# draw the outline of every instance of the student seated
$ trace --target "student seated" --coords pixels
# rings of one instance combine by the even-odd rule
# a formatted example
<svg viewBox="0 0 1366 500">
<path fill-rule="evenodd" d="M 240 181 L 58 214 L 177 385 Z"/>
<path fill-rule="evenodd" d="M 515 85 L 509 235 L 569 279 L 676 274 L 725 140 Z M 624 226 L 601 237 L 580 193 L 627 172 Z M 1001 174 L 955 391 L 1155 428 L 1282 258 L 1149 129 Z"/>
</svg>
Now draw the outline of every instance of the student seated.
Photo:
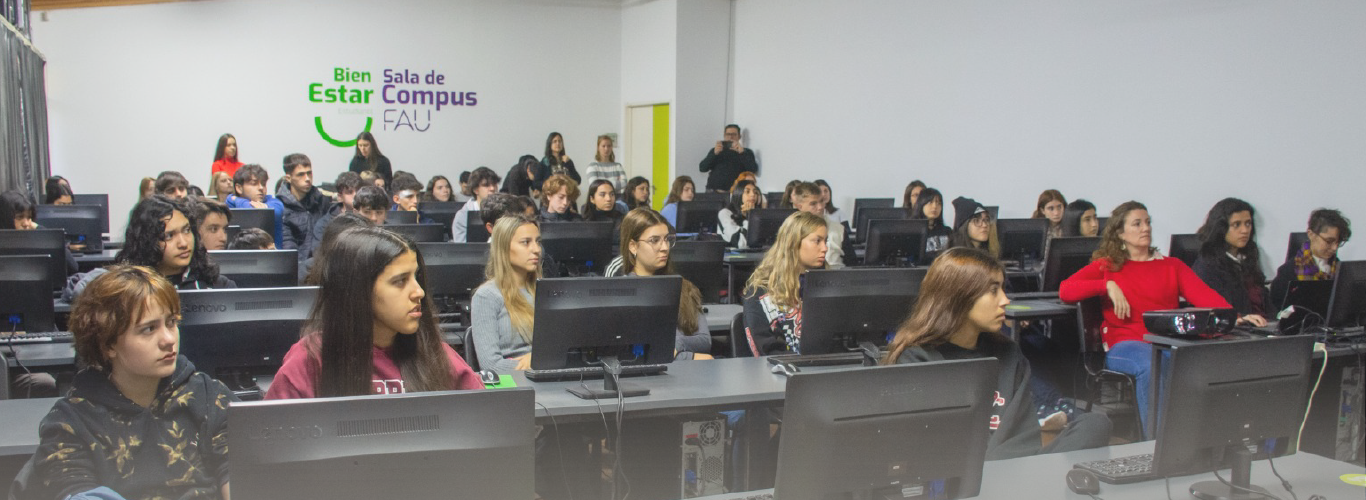
<svg viewBox="0 0 1366 500">
<path fill-rule="evenodd" d="M 908 184 L 903 193 L 902 206 L 908 210 L 912 210 L 912 217 L 915 212 L 913 209 L 919 200 L 919 197 L 926 188 L 927 190 L 927 186 L 922 180 L 914 180 Z"/>
<path fill-rule="evenodd" d="M 573 205 L 579 194 L 578 184 L 568 176 L 557 174 L 548 178 L 542 186 L 540 220 L 547 222 L 581 221 L 582 219 Z"/>
<path fill-rule="evenodd" d="M 390 203 L 388 195 L 383 189 L 376 186 L 361 186 L 354 198 L 355 212 L 368 219 L 376 226 L 381 226 L 385 224 Z"/>
<path fill-rule="evenodd" d="M 827 269 L 838 269 L 844 267 L 843 256 L 844 227 L 826 215 L 824 204 L 821 200 L 820 189 L 816 184 L 807 182 L 800 182 L 792 187 L 791 194 L 792 208 L 819 216 L 827 222 L 827 252 L 825 261 Z"/>
<path fill-rule="evenodd" d="M 799 353 L 801 330 L 801 279 L 808 270 L 824 267 L 827 253 L 827 225 L 823 217 L 806 212 L 798 212 L 789 216 L 780 227 L 774 243 L 750 277 L 743 291 L 743 321 L 750 350 L 757 356 L 786 353 Z"/>
<path fill-rule="evenodd" d="M 988 443 L 987 460 L 997 460 L 1107 446 L 1111 424 L 1105 415 L 1078 413 L 1073 422 L 1067 422 L 1067 413 L 1061 413 L 1049 421 L 1051 427 L 1064 428 L 1047 446 L 1043 445 L 1040 422 L 1033 408 L 1034 401 L 1030 387 L 1030 365 L 1017 344 L 1000 333 L 1005 320 L 1005 306 L 1010 303 L 1004 291 L 1004 269 L 1000 262 L 978 249 L 956 248 L 946 251 L 934 260 L 921 285 L 920 294 L 909 316 L 899 328 L 883 364 L 894 364 L 996 357 L 1000 368 L 990 422 L 991 436 Z"/>
<path fill-rule="evenodd" d="M 58 400 L 39 426 L 40 443 L 33 457 L 33 471 L 20 498 L 84 499 L 159 498 L 228 498 L 227 406 L 237 399 L 225 385 L 197 370 L 185 356 L 178 354 L 180 303 L 175 287 L 157 271 L 141 266 L 113 265 L 91 282 L 74 306 L 69 323 L 77 359 L 84 368 L 78 372 L 66 397 Z"/>
<path fill-rule="evenodd" d="M 630 178 L 622 192 L 622 196 L 625 206 L 623 212 L 628 212 L 636 208 L 643 207 L 650 208 L 653 189 L 650 184 L 649 180 L 641 176 Z"/>
<path fill-rule="evenodd" d="M 415 177 L 410 174 L 395 175 L 395 177 L 390 192 L 392 196 L 392 204 L 389 209 L 397 211 L 417 211 L 420 195 L 423 187 L 420 181 Z"/>
<path fill-rule="evenodd" d="M 474 293 L 471 300 L 472 335 L 481 368 L 503 373 L 530 368 L 536 281 L 542 277 L 540 234 L 537 221 L 523 215 L 510 214 L 497 220 L 490 234 L 488 260 L 485 273 L 487 280 Z"/>
<path fill-rule="evenodd" d="M 764 197 L 753 180 L 742 180 L 731 193 L 728 205 L 718 212 L 718 220 L 720 228 L 720 236 L 730 247 L 747 248 L 748 215 L 751 210 L 762 207 Z"/>
<path fill-rule="evenodd" d="M 1049 228 L 1046 234 L 1047 240 L 1062 235 L 1062 220 L 1067 203 L 1065 197 L 1057 189 L 1048 189 L 1041 193 L 1036 204 L 1036 208 L 1031 217 L 1035 219 L 1049 219 Z"/>
<path fill-rule="evenodd" d="M 479 377 L 445 342 L 437 322 L 434 305 L 421 286 L 427 281 L 423 261 L 416 245 L 400 235 L 373 227 L 347 230 L 328 251 L 319 275 L 320 294 L 307 322 L 311 329 L 289 350 L 266 395 L 266 399 L 282 399 L 350 396 L 483 388 Z"/>
<path fill-rule="evenodd" d="M 51 205 L 72 205 L 74 196 L 70 188 L 66 184 L 60 182 L 50 183 L 46 190 L 46 195 L 44 200 L 44 204 Z"/>
<path fill-rule="evenodd" d="M 162 171 L 155 180 L 155 192 L 177 200 L 185 198 L 188 194 L 189 184 L 188 180 L 181 174 L 175 171 Z"/>
<path fill-rule="evenodd" d="M 289 249 L 297 249 L 301 258 L 309 254 L 316 241 L 312 239 L 312 231 L 316 222 L 328 212 L 331 199 L 313 184 L 313 169 L 310 158 L 304 154 L 296 153 L 285 156 L 283 160 L 284 183 L 275 195 L 284 209 L 282 220 L 282 242 L 278 248 Z"/>
<path fill-rule="evenodd" d="M 950 237 L 950 248 L 969 247 L 985 251 L 994 258 L 1000 258 L 1001 251 L 996 229 L 996 225 L 990 214 L 983 205 L 970 198 L 958 197 L 953 202 L 955 213 L 955 221 L 954 230 Z"/>
<path fill-rule="evenodd" d="M 585 221 L 613 221 L 613 239 L 617 240 L 620 236 L 620 224 L 625 212 L 619 210 L 614 186 L 608 181 L 601 179 L 593 181 L 589 186 L 588 193 L 588 200 L 583 206 L 582 214 Z"/>
<path fill-rule="evenodd" d="M 36 209 L 27 195 L 20 191 L 13 190 L 0 193 L 0 229 L 21 230 L 41 229 L 35 221 Z M 74 256 L 71 252 L 73 245 L 69 244 L 64 250 L 64 258 L 66 265 L 66 277 L 78 272 L 79 268 Z M 76 250 L 83 250 L 84 246 L 75 246 Z"/>
<path fill-rule="evenodd" d="M 1283 309 L 1286 296 L 1291 281 L 1324 280 L 1334 279 L 1338 266 L 1337 252 L 1351 237 L 1350 221 L 1337 210 L 1321 208 L 1312 212 L 1309 218 L 1307 229 L 1307 242 L 1279 268 L 1271 284 L 1271 298 L 1275 303 L 1275 310 Z"/>
<path fill-rule="evenodd" d="M 1179 259 L 1163 257 L 1152 244 L 1151 219 L 1145 206 L 1137 201 L 1128 201 L 1115 208 L 1101 233 L 1099 247 L 1093 254 L 1092 262 L 1061 283 L 1059 295 L 1064 302 L 1075 303 L 1093 297 L 1100 297 L 1103 302 L 1103 346 L 1106 351 L 1106 368 L 1134 376 L 1140 417 L 1146 430 L 1149 413 L 1147 396 L 1150 392 L 1152 348 L 1143 338 L 1147 332 L 1142 316 L 1146 311 L 1176 309 L 1183 298 L 1195 307 L 1228 308 L 1229 304 Z"/>
<path fill-rule="evenodd" d="M 155 188 L 155 178 L 149 177 L 143 177 L 139 183 L 138 200 L 140 201 L 147 198 L 156 193 Z"/>
<path fill-rule="evenodd" d="M 1192 268 L 1196 275 L 1232 305 L 1242 321 L 1258 327 L 1266 325 L 1271 306 L 1267 290 L 1263 285 L 1265 278 L 1260 265 L 1260 251 L 1255 239 L 1256 235 L 1253 219 L 1255 214 L 1251 204 L 1236 198 L 1227 198 L 1215 204 L 1208 213 L 1206 220 L 1197 233 L 1201 241 L 1200 253 Z"/>
<path fill-rule="evenodd" d="M 1099 222 L 1095 205 L 1085 199 L 1077 199 L 1066 206 L 1061 223 L 1062 237 L 1094 237 L 1099 235 Z"/>
<path fill-rule="evenodd" d="M 227 250 L 227 237 L 226 230 L 231 221 L 231 212 L 226 205 L 213 198 L 201 197 L 195 197 L 194 217 L 197 222 L 197 227 L 200 238 L 199 243 L 206 250 Z"/>
<path fill-rule="evenodd" d="M 228 250 L 275 250 L 276 248 L 272 239 L 269 234 L 258 228 L 245 228 L 240 231 L 236 237 L 228 246 Z"/>
<path fill-rule="evenodd" d="M 207 196 L 221 202 L 225 202 L 227 196 L 233 192 L 232 183 L 232 176 L 224 172 L 213 172 L 211 182 L 208 188 Z"/>
<path fill-rule="evenodd" d="M 938 255 L 949 248 L 952 231 L 945 225 L 943 217 L 943 195 L 935 188 L 925 188 L 915 192 L 914 203 L 911 207 L 910 219 L 923 219 L 928 221 L 928 230 L 926 234 L 926 249 L 923 261 L 931 261 Z"/>
<path fill-rule="evenodd" d="M 427 184 L 422 196 L 422 201 L 427 202 L 456 202 L 456 196 L 449 180 L 445 176 L 437 175 L 431 178 Z M 463 175 L 468 179 L 468 172 Z"/>
<path fill-rule="evenodd" d="M 469 179 L 469 188 L 473 197 L 458 211 L 453 219 L 452 226 L 453 242 L 467 242 L 467 212 L 480 210 L 481 201 L 489 195 L 498 191 L 499 176 L 492 170 L 486 167 L 480 167 L 472 171 Z"/>
<path fill-rule="evenodd" d="M 275 225 L 272 236 L 278 246 L 282 245 L 283 239 L 283 220 L 284 206 L 279 200 L 267 192 L 268 173 L 259 165 L 255 164 L 247 164 L 238 169 L 234 176 L 234 194 L 229 196 L 226 203 L 231 208 L 245 209 L 256 208 L 271 208 L 275 214 Z"/>
<path fill-rule="evenodd" d="M 539 188 L 541 184 L 537 178 L 542 168 L 539 162 L 531 155 L 524 155 L 519 158 L 518 163 L 510 168 L 499 191 L 515 195 L 539 195 Z"/>
<path fill-rule="evenodd" d="M 310 238 L 314 243 L 309 249 L 300 252 L 300 258 L 305 260 L 311 257 L 316 250 L 321 241 L 323 234 L 330 223 L 334 218 L 345 212 L 352 212 L 356 210 L 354 202 L 357 192 L 361 186 L 360 176 L 354 172 L 347 171 L 339 174 L 334 183 L 335 195 L 323 215 L 319 217 L 310 230 Z"/>
<path fill-rule="evenodd" d="M 819 187 L 821 192 L 821 202 L 824 206 L 826 215 L 828 219 L 832 219 L 838 224 L 848 225 L 848 221 L 845 216 L 846 212 L 841 212 L 833 205 L 832 190 L 828 182 L 822 179 L 818 179 L 812 182 Z"/>
<path fill-rule="evenodd" d="M 677 227 L 677 215 L 678 203 L 686 201 L 689 202 L 694 200 L 695 196 L 695 185 L 691 177 L 687 176 L 680 176 L 675 179 L 672 185 L 664 206 L 660 212 L 668 222 L 670 226 Z"/>
<path fill-rule="evenodd" d="M 623 219 L 620 257 L 627 276 L 648 276 L 677 275 L 671 263 L 671 250 L 677 238 L 668 222 L 658 213 L 648 209 L 635 209 Z M 676 359 L 710 359 L 711 337 L 705 314 L 702 307 L 700 290 L 685 278 L 682 284 L 675 349 Z"/>
<path fill-rule="evenodd" d="M 355 212 L 346 212 L 331 220 L 329 225 L 324 232 L 319 244 L 311 257 L 303 261 L 299 267 L 300 277 L 300 283 L 307 285 L 319 285 L 322 278 L 312 271 L 315 269 L 320 270 L 326 268 L 322 263 L 330 250 L 335 245 L 338 238 L 346 231 L 353 228 L 368 227 L 376 227 L 369 219 Z"/>
</svg>

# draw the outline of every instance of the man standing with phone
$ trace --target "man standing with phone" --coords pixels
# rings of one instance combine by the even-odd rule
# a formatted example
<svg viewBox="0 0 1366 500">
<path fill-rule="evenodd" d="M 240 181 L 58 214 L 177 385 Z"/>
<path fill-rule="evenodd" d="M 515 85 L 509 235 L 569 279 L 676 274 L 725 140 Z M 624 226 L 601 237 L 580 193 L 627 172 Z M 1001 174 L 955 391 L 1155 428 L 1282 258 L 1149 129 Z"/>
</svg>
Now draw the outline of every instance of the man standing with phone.
<svg viewBox="0 0 1366 500">
<path fill-rule="evenodd" d="M 744 147 L 741 141 L 741 128 L 735 124 L 725 126 L 724 133 L 724 140 L 717 141 L 714 147 L 700 163 L 700 172 L 709 172 L 706 189 L 712 192 L 727 193 L 738 176 L 743 172 L 752 172 L 757 173 L 757 163 L 753 151 Z"/>
</svg>

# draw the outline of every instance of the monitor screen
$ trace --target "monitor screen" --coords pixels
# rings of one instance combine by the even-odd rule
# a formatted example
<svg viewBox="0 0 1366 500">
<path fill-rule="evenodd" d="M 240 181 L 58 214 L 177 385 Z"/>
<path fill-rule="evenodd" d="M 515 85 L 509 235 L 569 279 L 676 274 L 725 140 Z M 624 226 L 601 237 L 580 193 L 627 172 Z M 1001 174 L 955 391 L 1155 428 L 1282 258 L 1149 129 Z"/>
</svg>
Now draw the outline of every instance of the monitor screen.
<svg viewBox="0 0 1366 500">
<path fill-rule="evenodd" d="M 418 211 L 390 210 L 386 213 L 385 225 L 408 224 L 418 224 Z"/>
<path fill-rule="evenodd" d="M 1091 262 L 1092 253 L 1096 250 L 1099 244 L 1099 237 L 1058 237 L 1050 240 L 1047 246 L 1043 272 L 1043 285 L 1042 290 L 1046 292 L 1055 292 L 1059 290 L 1061 282 L 1071 276 Z"/>
<path fill-rule="evenodd" d="M 490 235 L 488 229 L 483 221 L 480 211 L 468 211 L 466 214 L 466 242 L 477 243 L 488 242 Z"/>
<path fill-rule="evenodd" d="M 107 194 L 74 194 L 72 203 L 76 205 L 97 205 L 103 207 L 101 218 L 101 229 L 102 233 L 109 233 L 109 222 L 108 211 L 109 203 Z"/>
<path fill-rule="evenodd" d="M 428 243 L 419 242 L 417 245 L 423 259 L 427 281 L 424 285 L 426 291 L 435 296 L 454 296 L 460 298 L 468 298 L 486 280 L 485 273 L 489 247 L 487 243 L 458 243 L 450 242 Z"/>
<path fill-rule="evenodd" d="M 990 432 L 991 411 L 999 369 L 995 359 L 986 358 L 795 374 L 787 380 L 782 437 L 780 441 L 774 497 L 786 500 L 822 500 L 834 498 L 903 498 L 903 492 L 921 492 L 912 498 L 964 498 L 978 495 Z"/>
<path fill-rule="evenodd" d="M 1366 315 L 1366 261 L 1340 261 L 1327 314 L 1327 326 L 1334 328 L 1356 327 L 1366 325 L 1362 318 Z"/>
<path fill-rule="evenodd" d="M 464 203 L 458 202 L 419 202 L 419 219 L 424 218 L 428 219 L 433 223 L 440 225 L 443 229 L 443 241 L 451 241 L 451 230 L 455 216 L 464 205 Z"/>
<path fill-rule="evenodd" d="M 870 219 L 866 239 L 867 244 L 863 264 L 867 266 L 881 266 L 902 267 L 923 264 L 928 228 L 928 220 L 894 219 Z"/>
<path fill-rule="evenodd" d="M 430 242 L 441 242 L 445 241 L 445 233 L 446 229 L 441 225 L 432 223 L 424 224 L 391 224 L 386 222 L 383 228 L 403 235 L 415 242 L 421 243 Z"/>
<path fill-rule="evenodd" d="M 0 302 L 0 329 L 5 334 L 16 332 L 55 332 L 53 297 L 47 293 L 34 293 L 34 289 L 41 290 L 51 285 L 49 259 L 47 255 L 0 255 L 0 297 L 5 297 Z"/>
<path fill-rule="evenodd" d="M 700 289 L 703 304 L 715 304 L 720 302 L 720 290 L 726 285 L 727 276 L 723 264 L 726 243 L 722 241 L 678 241 L 671 250 L 670 259 L 676 272 Z"/>
<path fill-rule="evenodd" d="M 532 369 L 541 370 L 594 366 L 604 357 L 613 356 L 623 364 L 664 364 L 673 360 L 682 279 L 676 275 L 620 278 L 577 278 L 543 279 L 537 282 L 533 324 Z"/>
<path fill-rule="evenodd" d="M 857 230 L 862 239 L 859 241 L 866 241 L 869 230 L 869 221 L 876 219 L 880 219 L 897 220 L 909 218 L 907 210 L 897 207 L 874 207 L 864 209 L 858 215 L 859 218 L 854 222 L 857 224 Z"/>
<path fill-rule="evenodd" d="M 720 207 L 710 202 L 691 201 L 693 202 L 678 202 L 677 207 L 676 219 L 677 223 L 676 232 L 681 233 L 717 233 L 718 217 Z"/>
<path fill-rule="evenodd" d="M 1001 250 L 1002 259 L 1022 262 L 1036 262 L 1044 258 L 1044 253 L 1050 221 L 1044 218 L 1037 219 L 1002 219 L 996 220 L 998 237 Z"/>
<path fill-rule="evenodd" d="M 226 369 L 257 369 L 272 374 L 281 365 L 284 355 L 301 336 L 301 330 L 318 295 L 318 287 L 295 287 L 291 288 L 188 290 L 179 291 L 182 317 L 180 325 L 181 352 L 196 365 L 198 370 L 216 376 Z"/>
<path fill-rule="evenodd" d="M 802 290 L 802 334 L 799 352 L 804 355 L 843 352 L 857 348 L 860 342 L 869 342 L 879 347 L 887 345 L 888 338 L 909 315 L 918 297 L 920 286 L 927 272 L 927 268 L 812 270 L 806 273 Z"/>
<path fill-rule="evenodd" d="M 865 218 L 861 215 L 865 209 L 872 208 L 890 208 L 894 206 L 895 200 L 892 198 L 857 198 L 854 200 L 853 217 L 849 222 L 853 225 L 852 229 L 857 232 L 863 227 L 862 222 Z M 857 235 L 858 241 L 863 241 L 863 235 Z M 910 207 L 903 207 L 903 210 L 908 211 Z"/>
<path fill-rule="evenodd" d="M 36 214 L 35 221 L 42 227 L 64 230 L 69 245 L 81 245 L 76 248 L 85 253 L 97 253 L 103 250 L 103 231 L 101 226 L 105 211 L 104 207 L 96 205 L 76 205 L 35 205 Z"/>
<path fill-rule="evenodd" d="M 257 209 L 254 208 L 250 209 L 230 208 L 231 218 L 231 224 L 244 228 L 257 228 L 262 230 L 271 235 L 275 235 L 275 214 L 274 210 L 269 208 Z"/>
<path fill-rule="evenodd" d="M 232 427 L 227 444 L 232 451 L 232 495 L 238 498 L 398 499 L 451 498 L 526 500 L 535 497 L 534 480 L 535 403 L 532 389 L 513 389 L 430 392 L 300 400 L 284 400 L 231 403 L 227 412 Z"/>
<path fill-rule="evenodd" d="M 560 264 L 568 264 L 585 268 L 588 272 L 601 274 L 613 257 L 612 246 L 612 232 L 613 222 L 609 221 L 584 222 L 540 222 L 540 231 L 544 256 Z"/>
<path fill-rule="evenodd" d="M 701 191 L 697 191 L 694 195 L 693 202 L 703 202 L 713 204 L 718 211 L 730 202 L 730 195 L 727 193 L 720 193 Z"/>
<path fill-rule="evenodd" d="M 747 220 L 748 229 L 746 239 L 749 248 L 765 248 L 771 246 L 774 242 L 778 232 L 784 222 L 792 214 L 797 212 L 793 209 L 754 209 L 749 212 Z"/>
<path fill-rule="evenodd" d="M 67 275 L 66 252 L 65 248 L 66 238 L 62 229 L 38 229 L 34 230 L 0 230 L 0 255 L 48 255 L 50 287 L 51 291 L 60 291 L 65 284 Z"/>
<path fill-rule="evenodd" d="M 219 266 L 220 274 L 232 280 L 240 288 L 268 288 L 297 286 L 299 282 L 298 250 L 294 249 L 287 250 L 217 250 L 208 252 L 210 261 Z"/>
</svg>

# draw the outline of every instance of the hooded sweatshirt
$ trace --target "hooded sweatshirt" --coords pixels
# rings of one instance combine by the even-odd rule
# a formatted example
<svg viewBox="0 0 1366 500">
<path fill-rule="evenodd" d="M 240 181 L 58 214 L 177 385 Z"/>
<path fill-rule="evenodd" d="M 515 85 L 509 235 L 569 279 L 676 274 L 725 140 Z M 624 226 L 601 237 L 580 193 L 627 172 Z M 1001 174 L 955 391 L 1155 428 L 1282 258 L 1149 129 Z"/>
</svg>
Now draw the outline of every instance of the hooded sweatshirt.
<svg viewBox="0 0 1366 500">
<path fill-rule="evenodd" d="M 40 443 L 34 458 L 34 472 L 25 498 L 61 499 L 102 486 L 111 488 L 126 498 L 165 498 L 172 499 L 219 498 L 221 486 L 229 481 L 227 447 L 227 406 L 237 398 L 223 384 L 201 372 L 196 372 L 193 364 L 181 354 L 172 375 L 161 380 L 150 408 L 138 406 L 117 390 L 106 372 L 88 367 L 76 374 L 70 394 L 59 400 L 40 424 Z"/>
<path fill-rule="evenodd" d="M 303 199 L 297 199 L 286 182 L 276 194 L 276 198 L 280 201 L 284 208 L 282 219 L 282 236 L 283 244 L 278 248 L 285 249 L 298 249 L 300 260 L 311 254 L 312 248 L 318 243 L 313 238 L 312 231 L 317 221 L 329 212 L 331 199 L 323 194 L 315 187 L 305 194 Z"/>
</svg>

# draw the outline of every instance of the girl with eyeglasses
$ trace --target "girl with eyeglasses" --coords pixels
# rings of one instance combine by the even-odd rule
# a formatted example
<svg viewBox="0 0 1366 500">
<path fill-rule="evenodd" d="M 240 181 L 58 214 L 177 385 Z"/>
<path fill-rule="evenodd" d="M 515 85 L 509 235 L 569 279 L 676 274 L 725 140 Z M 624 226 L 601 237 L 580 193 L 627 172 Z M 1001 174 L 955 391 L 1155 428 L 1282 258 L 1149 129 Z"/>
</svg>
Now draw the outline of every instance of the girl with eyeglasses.
<svg viewBox="0 0 1366 500">
<path fill-rule="evenodd" d="M 671 251 L 676 242 L 676 236 L 671 227 L 661 214 L 648 209 L 641 208 L 632 211 L 622 220 L 621 253 L 622 266 L 626 276 L 676 275 L 671 262 Z M 683 279 L 675 349 L 677 359 L 710 359 L 711 338 L 707 326 L 706 317 L 702 310 L 700 290 L 687 279 Z"/>
</svg>

